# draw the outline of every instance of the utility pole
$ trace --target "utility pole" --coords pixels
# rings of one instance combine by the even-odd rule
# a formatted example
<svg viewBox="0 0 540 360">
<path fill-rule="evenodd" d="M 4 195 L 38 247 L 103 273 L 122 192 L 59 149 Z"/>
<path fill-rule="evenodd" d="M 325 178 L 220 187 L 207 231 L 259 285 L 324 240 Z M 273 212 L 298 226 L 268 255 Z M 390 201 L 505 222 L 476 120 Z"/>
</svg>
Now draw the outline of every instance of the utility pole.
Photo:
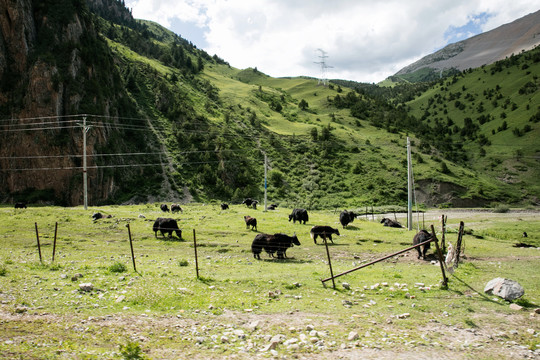
<svg viewBox="0 0 540 360">
<path fill-rule="evenodd" d="M 267 169 L 268 165 L 267 156 L 265 152 L 264 154 L 264 210 L 266 213 L 267 209 Z"/>
<path fill-rule="evenodd" d="M 408 191 L 408 204 L 407 219 L 408 231 L 412 230 L 412 192 L 412 169 L 411 156 L 410 139 L 411 138 L 407 137 L 407 159 Z"/>
<path fill-rule="evenodd" d="M 86 126 L 86 116 L 83 116 L 83 122 L 82 126 L 83 130 L 83 181 L 84 203 L 84 209 L 87 210 L 88 204 L 88 192 L 87 171 L 87 142 L 86 137 L 88 130 L 89 132 L 90 126 Z"/>
</svg>

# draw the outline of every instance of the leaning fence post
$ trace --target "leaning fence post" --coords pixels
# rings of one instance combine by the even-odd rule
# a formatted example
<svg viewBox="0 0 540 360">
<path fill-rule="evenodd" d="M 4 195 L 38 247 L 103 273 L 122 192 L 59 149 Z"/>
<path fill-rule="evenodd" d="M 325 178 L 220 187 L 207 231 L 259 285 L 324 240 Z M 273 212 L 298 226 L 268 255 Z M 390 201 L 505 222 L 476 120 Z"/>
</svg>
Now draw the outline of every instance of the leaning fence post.
<svg viewBox="0 0 540 360">
<path fill-rule="evenodd" d="M 38 250 L 39 254 L 40 262 L 42 262 L 42 257 L 40 245 L 39 235 L 37 221 L 35 224 L 35 229 L 37 242 Z"/>
<path fill-rule="evenodd" d="M 137 273 L 136 266 L 134 252 L 133 247 L 131 234 L 130 229 L 130 227 L 129 222 L 126 226 L 128 230 L 129 239 L 131 251 L 132 260 L 135 273 L 136 271 Z"/>
<path fill-rule="evenodd" d="M 438 240 L 435 234 L 435 232 L 433 224 L 431 226 L 432 237 L 434 238 L 434 241 L 438 258 L 439 258 L 439 262 L 442 274 L 443 280 L 442 284 L 445 288 L 446 287 L 448 283 L 448 279 L 445 274 L 444 265 L 444 261 L 442 253 L 438 243 Z"/>
<path fill-rule="evenodd" d="M 446 248 L 445 239 L 446 225 L 445 220 L 445 216 L 443 213 L 441 218 L 442 220 L 442 232 L 441 247 L 443 252 L 444 252 Z"/>
<path fill-rule="evenodd" d="M 195 256 L 196 272 L 197 280 L 199 277 L 198 258 L 197 251 L 196 234 L 196 232 L 194 228 L 193 230 L 194 248 Z"/>
<path fill-rule="evenodd" d="M 331 277 L 334 289 L 336 288 L 335 281 L 333 273 L 333 267 L 332 269 L 331 259 L 327 242 L 326 237 L 323 237 L 324 242 L 325 244 L 328 261 L 329 266 L 330 270 Z M 323 280 L 323 284 L 324 286 L 324 282 Z"/>
<path fill-rule="evenodd" d="M 55 222 L 55 230 L 53 244 L 52 262 L 53 263 L 54 263 L 55 253 L 56 246 L 57 234 L 57 230 L 58 224 L 59 223 Z"/>
<path fill-rule="evenodd" d="M 456 244 L 456 252 L 455 263 L 454 265 L 457 269 L 459 261 L 459 260 L 462 244 L 462 240 L 464 228 L 464 222 L 462 221 L 461 220 L 460 224 L 457 241 Z"/>
</svg>

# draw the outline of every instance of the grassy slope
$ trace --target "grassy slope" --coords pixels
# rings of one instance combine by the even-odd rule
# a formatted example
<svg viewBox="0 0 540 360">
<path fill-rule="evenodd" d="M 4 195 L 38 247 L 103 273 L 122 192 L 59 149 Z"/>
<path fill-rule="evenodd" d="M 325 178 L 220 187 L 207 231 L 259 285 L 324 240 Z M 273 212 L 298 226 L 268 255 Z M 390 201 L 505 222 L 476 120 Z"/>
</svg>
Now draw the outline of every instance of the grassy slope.
<svg viewBox="0 0 540 360">
<path fill-rule="evenodd" d="M 325 247 L 310 240 L 309 229 L 316 224 L 328 224 L 338 228 L 338 214 L 331 211 L 312 211 L 307 225 L 296 224 L 286 221 L 291 209 L 281 208 L 267 213 L 236 205 L 222 212 L 217 204 L 191 204 L 184 206 L 184 213 L 171 216 L 180 220 L 184 241 L 169 241 L 154 237 L 152 225 L 155 218 L 163 215 L 156 203 L 137 206 L 110 206 L 91 209 L 114 217 L 92 222 L 88 211 L 78 208 L 43 207 L 20 210 L 1 208 L 0 246 L 0 315 L 4 321 L 0 340 L 0 354 L 7 357 L 55 357 L 60 352 L 70 356 L 97 358 L 118 358 L 118 345 L 133 341 L 147 351 L 151 358 L 174 358 L 173 349 L 195 354 L 199 357 L 239 354 L 240 340 L 224 343 L 219 339 L 230 329 L 242 329 L 246 335 L 245 341 L 254 343 L 245 356 L 252 357 L 269 342 L 263 336 L 283 333 L 287 338 L 298 337 L 309 323 L 324 334 L 325 349 L 304 344 L 296 351 L 280 344 L 278 354 L 324 354 L 327 359 L 345 343 L 350 330 L 362 335 L 353 349 L 381 349 L 402 352 L 414 349 L 428 354 L 452 351 L 454 358 L 469 357 L 490 358 L 500 350 L 509 351 L 505 341 L 515 341 L 518 345 L 534 348 L 539 340 L 525 330 L 536 326 L 528 311 L 512 312 L 506 302 L 483 296 L 483 285 L 494 277 L 502 276 L 517 280 L 525 289 L 525 296 L 517 301 L 531 311 L 539 303 L 538 250 L 512 247 L 524 230 L 530 234 L 526 242 L 539 247 L 538 229 L 540 225 L 536 214 L 449 214 L 447 241 L 454 243 L 457 237 L 458 222 L 465 219 L 468 234 L 464 237 L 466 259 L 450 279 L 449 290 L 439 289 L 440 267 L 417 259 L 413 252 L 339 278 L 337 291 L 322 286 L 320 279 L 329 276 Z M 412 234 L 403 229 L 384 228 L 378 221 L 361 217 L 334 237 L 335 245 L 329 245 L 334 274 L 409 246 Z M 249 248 L 256 232 L 246 229 L 242 217 L 248 214 L 257 218 L 259 232 L 297 234 L 302 245 L 288 250 L 289 261 L 274 261 L 263 253 L 261 261 L 254 260 Z M 196 280 L 193 243 L 193 228 L 197 237 L 200 280 Z M 138 273 L 132 270 L 127 228 L 129 222 Z M 491 346 L 461 347 L 463 337 L 472 330 L 478 332 L 469 342 Z M 43 261 L 40 265 L 36 244 L 34 223 L 38 223 Z M 55 263 L 51 263 L 55 221 L 59 224 Z M 432 213 L 424 220 L 438 228 L 437 213 Z M 93 283 L 94 291 L 79 291 L 79 283 Z M 114 272 L 112 266 L 119 263 L 125 265 L 126 271 Z M 491 339 L 501 332 L 506 333 L 503 343 Z M 248 325 L 257 319 L 261 322 L 256 330 L 249 330 Z M 342 289 L 341 282 L 349 282 L 351 290 Z M 430 290 L 421 290 L 416 283 L 424 283 Z M 70 279 L 79 272 L 83 277 L 77 280 Z M 36 334 L 40 335 L 39 344 L 33 342 Z M 516 332 L 509 333 L 508 321 Z M 407 318 L 398 319 L 404 313 L 410 314 Z M 205 337 L 200 346 L 197 337 Z"/>
<path fill-rule="evenodd" d="M 333 164 L 327 164 L 317 171 L 333 173 L 320 180 L 316 174 L 315 182 L 325 198 L 322 202 L 333 207 L 338 203 L 348 206 L 383 203 L 404 203 L 406 199 L 406 169 L 405 152 L 407 135 L 418 145 L 417 139 L 411 134 L 392 134 L 351 117 L 348 109 L 337 109 L 329 105 L 327 99 L 338 95 L 336 90 L 318 86 L 315 80 L 303 78 L 271 78 L 253 69 L 239 70 L 223 65 L 207 62 L 201 77 L 219 89 L 219 104 L 213 104 L 209 111 L 209 101 L 203 91 L 194 90 L 189 82 L 179 81 L 175 86 L 180 87 L 195 111 L 221 127 L 228 112 L 237 125 L 250 132 L 245 110 L 254 114 L 267 131 L 264 135 L 255 129 L 251 131 L 256 137 L 278 135 L 284 147 L 270 157 L 272 168 L 284 173 L 291 192 L 306 197 L 308 193 L 299 190 L 311 176 L 306 172 L 320 161 L 310 155 L 320 150 L 318 144 L 310 142 L 310 131 L 316 127 L 320 135 L 323 127 L 330 126 L 335 139 Z M 414 164 L 415 180 L 447 181 L 467 188 L 461 196 L 466 198 L 483 197 L 493 200 L 503 198 L 516 200 L 539 193 L 538 168 L 530 158 L 535 153 L 534 140 L 538 133 L 537 128 L 518 139 L 520 144 L 512 144 L 515 136 L 509 130 L 491 135 L 491 130 L 503 123 L 500 118 L 501 107 L 493 108 L 489 101 L 484 100 L 485 114 L 491 113 L 496 119 L 481 126 L 481 132 L 492 140 L 492 145 L 485 147 L 486 157 L 478 158 L 479 145 L 473 143 L 465 145 L 471 160 L 470 165 L 458 165 L 447 161 L 451 174 L 441 174 L 438 156 L 421 154 L 423 162 Z M 458 126 L 463 126 L 463 118 L 469 116 L 475 120 L 474 109 L 482 99 L 482 91 L 503 83 L 501 93 L 517 103 L 519 107 L 510 113 L 507 109 L 509 128 L 525 126 L 533 109 L 525 110 L 524 98 L 515 94 L 524 83 L 523 72 L 513 75 L 510 69 L 490 75 L 488 67 L 459 78 L 453 85 L 449 78 L 443 82 L 444 94 L 462 92 L 460 101 L 468 104 L 463 112 L 449 102 L 428 109 L 427 100 L 443 92 L 440 86 L 435 87 L 410 103 L 411 114 L 419 118 L 429 109 L 432 119 L 438 117 L 445 122 L 448 115 Z M 130 61 L 147 64 L 165 76 L 177 71 L 155 60 L 146 59 L 117 44 L 112 44 L 114 48 Z M 279 112 L 272 110 L 267 102 L 257 96 L 258 91 L 282 101 L 283 110 Z M 172 33 L 160 29 L 158 25 L 151 23 L 149 29 L 165 41 L 157 43 L 164 47 L 173 37 Z M 310 154 L 293 154 L 292 139 L 300 139 Z M 463 99 L 466 92 L 473 93 L 476 99 L 473 105 Z M 289 196 L 273 192 L 274 201 L 285 201 Z M 152 101 L 147 101 L 145 105 L 153 116 L 160 116 L 152 107 Z M 305 112 L 297 105 L 303 99 L 310 105 Z M 538 101 L 538 92 L 526 100 L 530 105 Z M 363 167 L 360 174 L 353 174 L 351 169 L 359 164 Z M 524 156 L 518 161 L 512 156 L 519 148 Z M 167 145 L 173 153 L 178 146 L 168 139 Z M 538 72 L 538 63 L 528 70 L 534 74 Z M 517 186 L 500 181 L 503 176 L 506 182 L 523 182 Z M 345 89 L 341 96 L 345 96 L 349 90 Z M 413 145 L 413 153 L 420 153 Z M 515 192 L 521 187 L 522 193 Z M 168 126 L 166 121 L 161 125 Z"/>
<path fill-rule="evenodd" d="M 537 112 L 540 101 L 540 92 L 536 91 L 532 94 L 520 95 L 519 90 L 527 82 L 533 80 L 533 76 L 540 74 L 540 63 L 536 63 L 524 70 L 516 65 L 491 74 L 494 65 L 474 70 L 452 83 L 451 79 L 447 79 L 410 103 L 411 113 L 419 119 L 427 109 L 431 112 L 431 119 L 439 118 L 444 122 L 450 117 L 458 126 L 463 127 L 465 117 L 470 117 L 477 124 L 476 118 L 481 115 L 491 115 L 494 119 L 480 126 L 479 134 L 485 135 L 491 141 L 491 145 L 484 147 L 487 155 L 479 156 L 480 144 L 470 141 L 464 144 L 470 159 L 470 166 L 475 175 L 472 179 L 478 179 L 485 183 L 486 191 L 494 191 L 512 193 L 517 197 L 526 196 L 533 197 L 539 195 L 540 185 L 536 179 L 540 178 L 540 170 L 534 157 L 540 150 L 538 139 L 540 135 L 540 128 L 529 121 L 530 117 Z M 466 104 L 464 111 L 456 108 L 455 101 L 448 101 L 429 107 L 428 100 L 439 96 L 443 97 L 458 92 L 462 93 L 460 101 Z M 501 97 L 496 108 L 484 95 L 485 90 L 494 89 L 499 85 Z M 517 128 L 521 129 L 528 124 L 532 126 L 532 130 L 520 137 L 513 134 L 512 129 Z M 502 106 L 507 99 L 518 106 L 514 111 L 509 105 L 505 110 Z M 505 120 L 509 128 L 504 131 L 497 131 Z M 463 100 L 467 92 L 474 97 L 473 101 Z M 470 188 L 477 188 L 480 184 L 463 182 Z M 482 113 L 476 110 L 481 101 L 485 109 Z M 507 115 L 505 119 L 500 116 L 503 112 Z M 442 114 L 446 110 L 448 114 Z"/>
<path fill-rule="evenodd" d="M 220 96 L 226 107 L 235 104 L 253 108 L 262 120 L 265 127 L 276 134 L 309 138 L 309 133 L 313 127 L 317 127 L 320 133 L 322 127 L 330 125 L 333 133 L 345 150 L 341 155 L 346 161 L 344 167 L 332 169 L 337 173 L 341 174 L 341 178 L 353 194 L 344 202 L 351 205 L 370 202 L 370 198 L 363 196 L 371 183 L 376 183 L 378 190 L 381 178 L 386 178 L 390 186 L 403 188 L 406 177 L 404 165 L 406 141 L 403 134 L 389 134 L 367 124 L 358 127 L 356 119 L 352 118 L 347 109 L 337 109 L 328 105 L 327 98 L 335 96 L 337 92 L 328 88 L 318 86 L 315 80 L 300 78 L 283 78 L 275 79 L 249 69 L 243 71 L 215 65 L 206 67 L 205 76 L 220 88 Z M 255 97 L 260 85 L 262 91 L 279 94 L 285 94 L 291 98 L 281 113 L 273 111 L 262 101 Z M 351 174 L 350 169 L 358 162 L 365 165 L 365 174 L 357 176 Z M 303 99 L 308 102 L 309 108 L 304 112 L 296 105 Z M 387 177 L 381 173 L 381 168 L 389 171 L 385 172 L 393 176 Z M 350 151 L 353 148 L 358 148 L 357 152 Z M 335 122 L 331 117 L 332 113 L 335 117 Z M 384 151 L 384 158 L 379 154 Z M 371 144 L 366 146 L 366 141 Z M 236 81 L 239 77 L 242 81 Z"/>
</svg>

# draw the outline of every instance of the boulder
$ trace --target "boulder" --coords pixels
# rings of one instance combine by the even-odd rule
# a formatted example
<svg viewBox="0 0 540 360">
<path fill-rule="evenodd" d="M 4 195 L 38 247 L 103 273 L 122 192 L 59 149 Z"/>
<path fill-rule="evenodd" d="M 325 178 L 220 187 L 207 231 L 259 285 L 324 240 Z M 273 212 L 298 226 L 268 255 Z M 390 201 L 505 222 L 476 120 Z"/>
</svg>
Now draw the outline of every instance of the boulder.
<svg viewBox="0 0 540 360">
<path fill-rule="evenodd" d="M 512 301 L 519 298 L 524 294 L 524 290 L 522 286 L 517 282 L 509 279 L 501 278 L 495 278 L 487 283 L 483 291 L 488 294 L 492 294 L 500 297 L 508 301 Z"/>
</svg>

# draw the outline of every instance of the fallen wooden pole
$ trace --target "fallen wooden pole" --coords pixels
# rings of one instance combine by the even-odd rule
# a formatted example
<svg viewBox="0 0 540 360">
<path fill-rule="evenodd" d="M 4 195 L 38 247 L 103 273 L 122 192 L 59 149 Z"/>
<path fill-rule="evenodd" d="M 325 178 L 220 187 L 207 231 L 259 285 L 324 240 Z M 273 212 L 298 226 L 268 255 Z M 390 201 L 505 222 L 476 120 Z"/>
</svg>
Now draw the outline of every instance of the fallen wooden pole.
<svg viewBox="0 0 540 360">
<path fill-rule="evenodd" d="M 418 244 L 397 252 L 378 259 L 368 263 L 336 275 L 332 277 L 320 280 L 323 282 L 323 283 L 327 281 L 355 271 L 360 269 L 374 264 L 392 257 L 403 253 L 431 242 L 435 241 L 436 238 L 430 238 L 430 239 L 424 242 Z"/>
</svg>

